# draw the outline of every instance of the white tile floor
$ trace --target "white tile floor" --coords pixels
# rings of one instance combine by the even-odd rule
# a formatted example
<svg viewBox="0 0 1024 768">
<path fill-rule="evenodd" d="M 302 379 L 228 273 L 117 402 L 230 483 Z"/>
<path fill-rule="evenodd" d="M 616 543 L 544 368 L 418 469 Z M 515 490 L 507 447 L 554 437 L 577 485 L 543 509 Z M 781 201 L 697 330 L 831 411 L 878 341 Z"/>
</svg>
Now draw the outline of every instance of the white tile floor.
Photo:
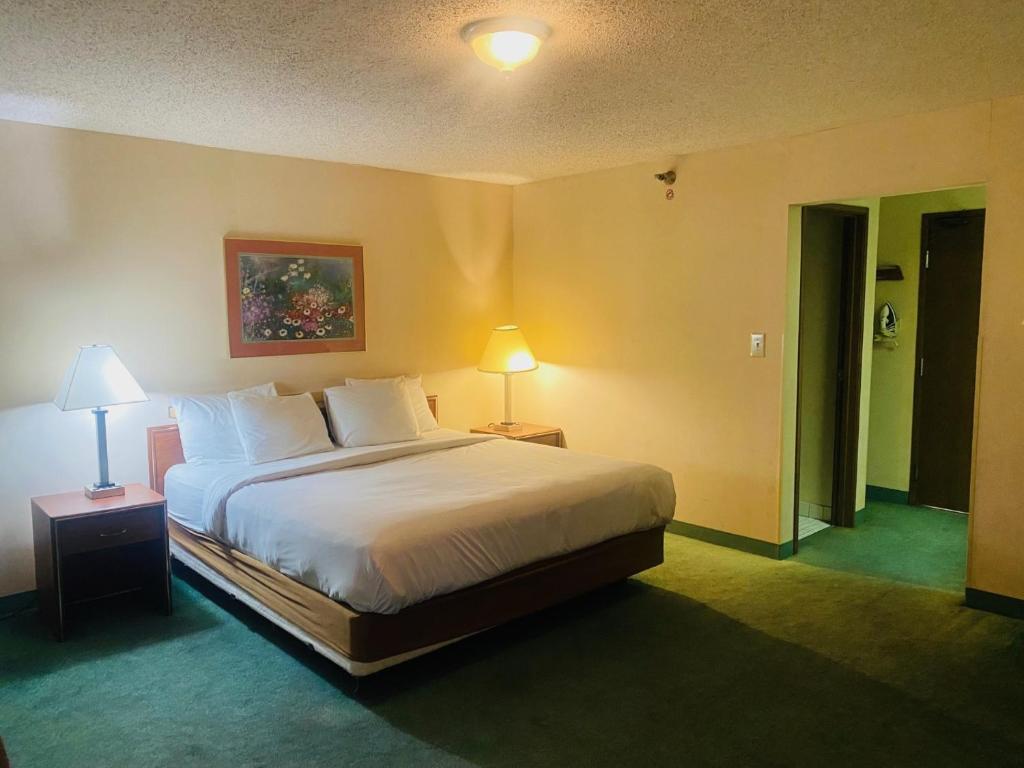
<svg viewBox="0 0 1024 768">
<path fill-rule="evenodd" d="M 829 523 L 824 521 L 801 515 L 799 519 L 799 539 L 802 540 L 813 534 L 830 527 Z"/>
</svg>

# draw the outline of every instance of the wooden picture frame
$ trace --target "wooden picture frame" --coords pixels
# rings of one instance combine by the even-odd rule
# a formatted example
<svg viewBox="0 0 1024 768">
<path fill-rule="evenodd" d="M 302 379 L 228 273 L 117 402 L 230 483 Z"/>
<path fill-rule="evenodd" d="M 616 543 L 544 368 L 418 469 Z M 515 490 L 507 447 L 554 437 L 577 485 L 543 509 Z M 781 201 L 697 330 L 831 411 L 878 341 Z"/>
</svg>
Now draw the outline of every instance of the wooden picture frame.
<svg viewBox="0 0 1024 768">
<path fill-rule="evenodd" d="M 235 358 L 365 350 L 365 321 L 362 246 L 353 245 L 266 240 L 225 237 L 224 244 L 230 357 Z"/>
</svg>

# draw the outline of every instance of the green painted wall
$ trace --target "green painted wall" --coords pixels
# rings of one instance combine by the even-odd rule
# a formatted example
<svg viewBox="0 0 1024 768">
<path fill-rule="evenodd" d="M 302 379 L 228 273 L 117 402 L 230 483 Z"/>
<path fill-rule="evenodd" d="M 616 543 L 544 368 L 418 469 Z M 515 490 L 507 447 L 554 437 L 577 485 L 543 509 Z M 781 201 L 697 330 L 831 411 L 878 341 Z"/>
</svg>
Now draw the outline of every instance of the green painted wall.
<svg viewBox="0 0 1024 768">
<path fill-rule="evenodd" d="M 873 333 L 873 309 L 875 305 L 875 282 L 873 278 L 877 268 L 879 248 L 880 197 L 849 200 L 846 204 L 864 206 L 869 212 L 864 308 L 865 314 L 862 345 L 861 391 L 855 510 L 862 510 L 866 504 L 866 488 L 868 484 L 869 415 L 871 407 L 871 386 L 873 357 L 870 351 Z"/>
<path fill-rule="evenodd" d="M 892 303 L 900 320 L 898 345 L 874 343 L 870 346 L 872 363 L 870 409 L 867 458 L 867 484 L 903 491 L 909 489 L 911 440 L 915 373 L 915 349 L 921 237 L 921 218 L 923 214 L 986 207 L 985 187 L 970 187 L 918 194 L 881 198 L 879 211 L 878 264 L 897 264 L 903 269 L 905 280 L 876 282 L 875 290 L 873 327 L 877 326 L 877 310 L 887 301 Z"/>
</svg>

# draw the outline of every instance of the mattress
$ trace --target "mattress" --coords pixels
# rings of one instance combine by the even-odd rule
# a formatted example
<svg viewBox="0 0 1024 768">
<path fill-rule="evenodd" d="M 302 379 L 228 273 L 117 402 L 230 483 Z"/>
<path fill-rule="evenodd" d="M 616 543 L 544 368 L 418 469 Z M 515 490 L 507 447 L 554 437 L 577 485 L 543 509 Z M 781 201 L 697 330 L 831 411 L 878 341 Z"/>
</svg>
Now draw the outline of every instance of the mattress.
<svg viewBox="0 0 1024 768">
<path fill-rule="evenodd" d="M 226 464 L 193 465 L 187 464 L 179 464 L 170 468 L 165 475 L 164 484 L 164 495 L 167 500 L 168 516 L 193 531 L 204 532 L 202 513 L 204 495 L 207 487 L 231 465 Z M 249 466 L 240 463 L 238 467 Z"/>
<path fill-rule="evenodd" d="M 254 467 L 247 465 L 176 466 L 169 471 L 164 485 L 170 514 L 177 521 L 252 556 L 284 574 L 362 612 L 393 614 L 408 606 L 494 578 L 528 564 L 584 548 L 621 535 L 664 525 L 673 515 L 675 496 L 671 476 L 657 467 L 520 442 L 437 429 L 427 439 L 362 449 L 345 449 Z"/>
</svg>

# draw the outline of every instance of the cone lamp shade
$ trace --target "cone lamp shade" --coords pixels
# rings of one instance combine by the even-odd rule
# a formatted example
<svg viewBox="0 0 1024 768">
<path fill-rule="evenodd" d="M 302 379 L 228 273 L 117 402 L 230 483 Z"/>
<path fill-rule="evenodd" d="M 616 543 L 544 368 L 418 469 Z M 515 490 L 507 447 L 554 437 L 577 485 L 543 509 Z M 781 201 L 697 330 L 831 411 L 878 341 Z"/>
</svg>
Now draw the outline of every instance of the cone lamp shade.
<svg viewBox="0 0 1024 768">
<path fill-rule="evenodd" d="M 105 345 L 82 346 L 66 373 L 59 392 L 54 402 L 62 410 L 67 411 L 146 401 L 148 397 L 122 362 L 112 347 Z"/>
<path fill-rule="evenodd" d="M 538 365 L 520 328 L 515 325 L 503 325 L 493 329 L 477 369 L 487 373 L 503 374 L 505 378 L 505 416 L 503 421 L 494 427 L 510 431 L 519 425 L 512 420 L 511 392 L 511 375 L 534 370 Z"/>
<path fill-rule="evenodd" d="M 86 487 L 85 494 L 91 498 L 101 498 L 124 494 L 124 487 L 110 482 L 108 472 L 106 433 L 106 406 L 147 401 L 148 397 L 111 347 L 107 345 L 93 345 L 81 347 L 68 369 L 54 402 L 57 407 L 64 411 L 91 409 L 96 419 L 97 442 L 100 478 L 98 482 Z"/>
</svg>

